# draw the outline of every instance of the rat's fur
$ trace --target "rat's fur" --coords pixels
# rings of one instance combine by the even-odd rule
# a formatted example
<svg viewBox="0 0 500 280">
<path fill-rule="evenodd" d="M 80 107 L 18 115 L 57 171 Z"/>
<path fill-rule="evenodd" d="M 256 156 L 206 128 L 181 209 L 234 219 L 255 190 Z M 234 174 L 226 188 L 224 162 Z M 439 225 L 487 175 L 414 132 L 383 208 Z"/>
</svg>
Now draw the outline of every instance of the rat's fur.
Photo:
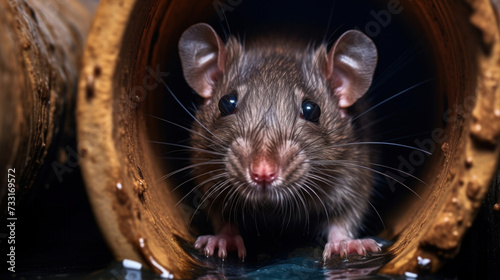
<svg viewBox="0 0 500 280">
<path fill-rule="evenodd" d="M 368 145 L 356 145 L 361 139 L 353 126 L 351 118 L 339 104 L 339 97 L 334 93 L 337 85 L 325 76 L 328 59 L 327 46 L 313 47 L 298 40 L 261 38 L 242 44 L 232 36 L 219 54 L 225 57 L 219 61 L 220 74 L 213 73 L 210 96 L 196 113 L 197 122 L 193 122 L 191 144 L 194 148 L 193 160 L 195 175 L 209 205 L 209 215 L 217 232 L 227 223 L 235 221 L 234 213 L 266 211 L 266 216 L 284 221 L 292 220 L 292 224 L 307 223 L 310 216 L 321 217 L 320 225 L 325 232 L 331 225 L 343 229 L 345 237 L 351 239 L 356 237 L 361 222 L 368 209 L 373 183 L 373 176 L 370 171 L 370 153 Z M 280 177 L 270 185 L 262 186 L 253 182 L 248 171 L 253 160 L 260 155 L 276 163 L 280 170 Z M 318 123 L 309 122 L 301 118 L 301 105 L 304 100 L 312 100 L 320 106 L 321 114 Z M 230 92 L 238 96 L 237 111 L 233 114 L 222 117 L 218 107 L 219 100 Z M 193 78 L 185 71 L 188 81 Z"/>
</svg>

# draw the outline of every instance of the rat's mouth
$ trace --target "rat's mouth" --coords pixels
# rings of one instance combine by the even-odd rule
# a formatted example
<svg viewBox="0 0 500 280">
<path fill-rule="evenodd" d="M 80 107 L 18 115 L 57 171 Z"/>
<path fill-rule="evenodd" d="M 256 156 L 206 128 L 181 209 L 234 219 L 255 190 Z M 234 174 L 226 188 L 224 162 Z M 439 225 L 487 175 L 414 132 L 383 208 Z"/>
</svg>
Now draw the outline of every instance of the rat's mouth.
<svg viewBox="0 0 500 280">
<path fill-rule="evenodd" d="M 254 206 L 265 206 L 278 205 L 284 201 L 289 195 L 282 191 L 283 186 L 278 186 L 274 184 L 268 184 L 270 185 L 262 184 L 250 183 L 240 190 L 239 193 L 240 198 L 247 203 Z"/>
<path fill-rule="evenodd" d="M 246 179 L 247 187 L 253 189 L 258 192 L 268 192 L 280 187 L 284 184 L 283 180 L 280 176 L 272 177 L 268 178 L 270 179 L 262 179 L 264 180 L 257 179 L 252 176 L 248 170 L 246 173 Z"/>
</svg>

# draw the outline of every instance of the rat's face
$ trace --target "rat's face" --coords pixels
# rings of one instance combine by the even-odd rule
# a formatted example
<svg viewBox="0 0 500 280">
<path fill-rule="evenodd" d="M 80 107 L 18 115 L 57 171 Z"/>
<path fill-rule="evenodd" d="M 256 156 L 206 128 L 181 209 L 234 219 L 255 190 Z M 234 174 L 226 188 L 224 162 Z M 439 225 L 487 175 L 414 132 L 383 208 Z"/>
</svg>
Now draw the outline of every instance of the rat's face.
<svg viewBox="0 0 500 280">
<path fill-rule="evenodd" d="M 366 91 L 371 81 L 376 55 L 372 48 L 359 53 L 344 45 L 336 54 L 334 49 L 327 54 L 325 46 L 315 50 L 297 45 L 284 49 L 282 44 L 258 44 L 245 49 L 233 38 L 225 46 L 208 25 L 195 25 L 186 31 L 181 39 L 180 46 L 184 72 L 188 82 L 206 101 L 199 109 L 196 116 L 199 122 L 193 123 L 192 144 L 195 149 L 193 158 L 202 187 L 207 195 L 230 204 L 237 203 L 250 206 L 267 205 L 283 208 L 283 204 L 291 204 L 295 207 L 305 208 L 312 201 L 320 201 L 312 204 L 323 208 L 321 201 L 326 196 L 336 195 L 340 201 L 343 196 L 350 176 L 338 176 L 349 171 L 346 164 L 332 164 L 333 161 L 342 162 L 355 161 L 366 162 L 367 156 L 348 144 L 356 140 L 345 108 L 349 106 Z M 355 32 L 340 41 L 350 43 L 354 36 L 363 36 L 361 40 L 370 47 L 373 43 L 360 33 Z M 372 69 L 356 75 L 352 67 L 363 67 L 367 62 Z M 338 61 L 337 69 L 333 68 L 332 63 Z"/>
<path fill-rule="evenodd" d="M 338 158 L 345 158 L 345 147 L 331 148 L 337 144 L 348 142 L 353 136 L 348 120 L 340 116 L 337 100 L 329 94 L 324 80 L 318 78 L 321 74 L 320 69 L 313 69 L 312 66 L 290 58 L 287 54 L 277 54 L 273 52 L 265 56 L 249 51 L 240 50 L 234 60 L 228 61 L 227 70 L 220 78 L 213 91 L 213 96 L 198 110 L 197 117 L 207 129 L 195 124 L 195 130 L 207 137 L 193 141 L 194 146 L 201 149 L 206 149 L 220 153 L 212 159 L 225 164 L 220 174 L 225 173 L 224 179 L 215 183 L 226 181 L 228 189 L 244 197 L 244 200 L 256 204 L 278 204 L 301 191 L 308 196 L 307 200 L 314 196 L 323 195 L 320 186 L 325 184 L 315 179 L 321 172 L 310 163 Z M 315 72 L 316 77 L 311 78 L 303 72 L 303 67 L 311 73 Z M 304 59 L 308 56 L 305 49 L 301 49 Z M 202 151 L 194 157 L 202 157 Z M 327 182 L 332 179 L 324 178 Z"/>
</svg>

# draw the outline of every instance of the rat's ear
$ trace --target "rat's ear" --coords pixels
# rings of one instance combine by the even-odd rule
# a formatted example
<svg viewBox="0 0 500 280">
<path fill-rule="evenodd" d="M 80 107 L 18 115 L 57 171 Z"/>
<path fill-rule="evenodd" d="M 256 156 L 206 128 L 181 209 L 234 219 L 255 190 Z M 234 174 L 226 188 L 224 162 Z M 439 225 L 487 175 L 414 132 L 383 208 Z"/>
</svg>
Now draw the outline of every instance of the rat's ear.
<svg viewBox="0 0 500 280">
<path fill-rule="evenodd" d="M 184 76 L 188 84 L 201 96 L 205 98 L 211 97 L 213 88 L 216 82 L 225 70 L 226 49 L 223 42 L 212 27 L 204 23 L 199 23 L 188 28 L 182 35 L 179 42 L 179 50 Z"/>
<path fill-rule="evenodd" d="M 328 52 L 326 62 L 323 66 L 323 72 L 327 80 L 334 87 L 334 94 L 338 96 L 339 100 L 339 106 L 344 109 L 350 106 L 366 93 L 371 84 L 377 61 L 377 52 L 376 47 L 370 38 L 361 32 L 355 30 L 351 30 L 344 33 L 337 41 L 330 51 Z"/>
</svg>

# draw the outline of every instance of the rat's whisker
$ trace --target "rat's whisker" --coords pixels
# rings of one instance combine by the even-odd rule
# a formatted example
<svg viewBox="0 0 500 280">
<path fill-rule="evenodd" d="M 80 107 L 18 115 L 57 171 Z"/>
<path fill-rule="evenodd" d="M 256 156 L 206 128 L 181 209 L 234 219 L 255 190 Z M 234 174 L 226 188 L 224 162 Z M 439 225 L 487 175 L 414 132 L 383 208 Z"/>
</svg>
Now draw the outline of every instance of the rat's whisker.
<svg viewBox="0 0 500 280">
<path fill-rule="evenodd" d="M 201 166 L 208 165 L 219 165 L 221 164 L 216 162 L 214 163 L 207 161 L 209 162 L 204 162 L 193 164 L 191 164 L 182 168 L 178 169 L 163 176 L 159 179 L 154 182 L 157 183 L 158 183 L 172 176 L 181 172 Z"/>
<path fill-rule="evenodd" d="M 217 136 L 204 125 L 187 109 L 172 91 L 170 88 L 162 78 L 161 81 L 162 83 L 169 93 L 174 99 L 189 116 L 212 136 L 220 141 L 220 143 L 224 143 L 224 141 Z"/>
<path fill-rule="evenodd" d="M 332 162 L 329 164 L 335 165 L 339 165 L 350 166 L 359 168 L 369 170 L 373 172 L 381 175 L 393 180 L 403 186 L 415 195 L 420 199 L 421 197 L 413 190 L 408 186 L 399 180 L 390 175 L 384 173 L 369 167 L 364 166 L 356 164 L 349 163 L 343 162 Z"/>
<path fill-rule="evenodd" d="M 185 145 L 178 144 L 176 143 L 172 143 L 160 141 L 155 141 L 151 140 L 147 142 L 157 144 L 166 145 L 175 147 L 184 148 L 190 151 L 198 151 L 204 153 L 216 155 L 220 156 L 224 156 L 224 154 L 222 153 L 208 150 L 194 147 Z"/>
<path fill-rule="evenodd" d="M 376 208 L 370 201 L 368 198 L 367 201 L 373 210 L 374 210 L 378 217 L 381 222 L 384 229 L 384 230 L 386 229 L 385 224 L 380 214 Z"/>
<path fill-rule="evenodd" d="M 221 147 L 224 147 L 222 143 L 224 142 L 218 142 L 214 141 L 214 139 L 208 137 L 203 134 L 198 132 L 194 130 L 176 123 L 163 118 L 162 118 L 148 114 L 145 114 L 148 116 L 159 120 L 171 125 L 175 126 L 184 130 L 192 134 L 198 135 L 199 136 Z"/>
<path fill-rule="evenodd" d="M 213 163 L 217 163 L 221 164 L 221 165 L 225 163 L 222 159 L 218 161 L 211 158 L 190 157 L 186 156 L 187 157 L 173 157 L 161 156 L 157 158 L 170 160 L 189 161 L 189 160 L 196 161 L 210 161 Z M 179 150 L 177 151 L 182 151 L 180 150 Z M 188 151 L 186 150 L 185 150 L 183 151 Z"/>
<path fill-rule="evenodd" d="M 371 88 L 371 92 L 372 92 L 379 88 L 383 84 L 390 78 L 392 77 L 411 61 L 417 57 L 418 52 L 416 46 L 411 46 L 387 67 L 373 82 Z"/>
<path fill-rule="evenodd" d="M 178 189 L 182 186 L 188 183 L 201 177 L 206 176 L 210 174 L 226 170 L 223 168 L 219 168 L 221 169 L 216 169 L 205 172 L 196 176 L 189 178 L 191 179 L 186 180 L 172 189 L 172 192 L 176 191 Z M 214 175 L 216 176 L 211 177 L 211 179 L 215 179 L 219 178 L 218 175 Z"/>
<path fill-rule="evenodd" d="M 307 184 L 302 184 L 301 186 L 309 190 L 318 200 L 322 206 L 326 216 L 327 220 L 329 220 L 329 218 L 328 209 L 323 201 L 319 196 L 314 189 Z M 309 184 L 314 185 L 314 183 L 313 182 L 309 182 Z"/>
<path fill-rule="evenodd" d="M 423 81 L 404 90 L 396 94 L 395 94 L 388 98 L 378 103 L 370 108 L 366 110 L 362 113 L 356 116 L 352 119 L 354 121 L 362 116 L 376 108 L 393 99 L 415 88 L 432 80 L 433 79 L 428 79 L 424 81 Z"/>
<path fill-rule="evenodd" d="M 197 190 L 205 184 L 209 182 L 217 180 L 226 175 L 223 173 L 222 173 L 218 175 L 210 178 L 198 184 L 194 187 L 177 202 L 175 206 L 176 207 L 185 199 L 192 193 L 196 190 Z"/>
<path fill-rule="evenodd" d="M 432 155 L 433 154 L 428 151 L 415 147 L 407 145 L 397 143 L 387 142 L 352 142 L 350 143 L 336 144 L 329 147 L 332 148 L 355 145 L 384 145 L 401 147 L 418 151 L 422 152 L 428 155 Z"/>
<path fill-rule="evenodd" d="M 420 182 L 425 185 L 429 185 L 427 183 L 416 176 L 408 172 L 406 172 L 397 168 L 391 167 L 387 165 L 380 164 L 374 163 L 370 163 L 370 165 L 381 167 L 392 170 L 410 177 Z M 344 162 L 354 164 L 359 164 L 359 163 L 355 161 L 345 160 L 319 160 L 314 162 L 314 165 L 320 165 L 327 166 L 331 163 L 340 162 Z M 368 167 L 370 166 L 365 166 Z"/>
<path fill-rule="evenodd" d="M 191 223 L 194 218 L 194 215 L 199 211 L 200 207 L 204 205 L 214 192 L 221 191 L 222 193 L 225 189 L 230 187 L 230 185 L 228 185 L 226 180 L 221 181 L 216 183 L 212 186 L 213 190 L 213 191 L 208 192 L 202 196 L 202 197 L 199 204 L 198 205 L 193 214 L 190 223 Z M 212 204 L 211 204 L 207 212 L 207 214 L 209 214 L 211 209 Z"/>
</svg>

